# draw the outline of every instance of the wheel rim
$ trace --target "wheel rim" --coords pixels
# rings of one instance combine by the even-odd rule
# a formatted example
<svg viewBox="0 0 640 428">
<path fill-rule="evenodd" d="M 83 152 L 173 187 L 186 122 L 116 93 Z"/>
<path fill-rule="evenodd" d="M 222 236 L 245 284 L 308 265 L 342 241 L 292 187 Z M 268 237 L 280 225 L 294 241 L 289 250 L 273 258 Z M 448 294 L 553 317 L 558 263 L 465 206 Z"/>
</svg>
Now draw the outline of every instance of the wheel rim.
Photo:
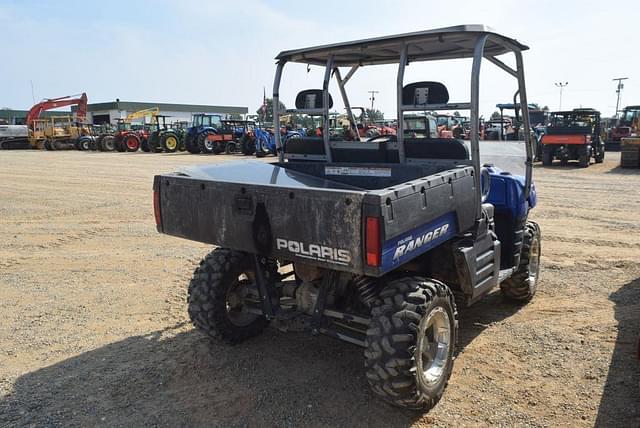
<svg viewBox="0 0 640 428">
<path fill-rule="evenodd" d="M 236 326 L 241 327 L 247 326 L 256 320 L 257 315 L 246 311 L 246 307 L 243 300 L 250 294 L 250 286 L 254 283 L 248 274 L 242 273 L 237 280 L 233 282 L 228 289 L 226 295 L 226 306 L 227 316 L 231 323 Z"/>
<path fill-rule="evenodd" d="M 138 143 L 135 137 L 131 136 L 127 138 L 126 143 L 127 147 L 131 150 L 134 150 L 138 148 Z"/>
<path fill-rule="evenodd" d="M 431 386 L 436 384 L 443 378 L 448 363 L 451 344 L 451 324 L 448 312 L 442 307 L 435 307 L 421 322 L 420 334 L 417 345 L 417 349 L 419 353 L 416 357 L 418 372 L 425 384 Z"/>
<path fill-rule="evenodd" d="M 529 257 L 528 274 L 528 279 L 531 292 L 535 290 L 537 282 L 539 270 L 540 249 L 539 240 L 534 238 L 531 243 L 530 253 Z"/>
<path fill-rule="evenodd" d="M 206 139 L 204 143 L 204 147 L 205 147 L 207 151 L 213 151 L 215 147 L 215 142 L 211 140 L 207 139 Z"/>
<path fill-rule="evenodd" d="M 171 136 L 170 136 L 166 138 L 165 143 L 166 146 L 168 150 L 175 150 L 177 146 L 177 140 L 175 137 Z"/>
</svg>

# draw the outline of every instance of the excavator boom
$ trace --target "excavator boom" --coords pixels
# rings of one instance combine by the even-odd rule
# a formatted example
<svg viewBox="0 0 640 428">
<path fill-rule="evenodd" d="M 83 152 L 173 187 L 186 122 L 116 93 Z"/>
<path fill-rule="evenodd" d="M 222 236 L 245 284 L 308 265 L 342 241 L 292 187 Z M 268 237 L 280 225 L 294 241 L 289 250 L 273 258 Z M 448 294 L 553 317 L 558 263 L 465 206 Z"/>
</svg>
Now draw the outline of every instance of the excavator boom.
<svg viewBox="0 0 640 428">
<path fill-rule="evenodd" d="M 79 98 L 72 98 L 72 96 L 68 96 L 50 99 L 46 99 L 34 105 L 29 111 L 26 118 L 26 123 L 29 127 L 33 127 L 33 121 L 39 118 L 42 112 L 53 109 L 73 105 L 78 105 L 77 115 L 78 119 L 84 120 L 86 118 L 87 110 L 87 97 L 86 93 L 82 93 Z"/>
</svg>

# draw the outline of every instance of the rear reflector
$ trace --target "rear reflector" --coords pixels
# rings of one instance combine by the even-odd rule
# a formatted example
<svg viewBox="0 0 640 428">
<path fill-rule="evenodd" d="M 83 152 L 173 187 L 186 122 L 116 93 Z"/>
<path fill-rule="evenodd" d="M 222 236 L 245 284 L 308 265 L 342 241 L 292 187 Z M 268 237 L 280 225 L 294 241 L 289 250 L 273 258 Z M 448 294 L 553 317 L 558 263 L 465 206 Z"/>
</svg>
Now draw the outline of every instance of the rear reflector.
<svg viewBox="0 0 640 428">
<path fill-rule="evenodd" d="M 160 198 L 160 192 L 154 189 L 153 196 L 154 214 L 156 226 L 160 228 L 162 223 L 161 219 Z"/>
<path fill-rule="evenodd" d="M 380 223 L 378 217 L 366 217 L 366 234 L 365 238 L 366 252 L 366 263 L 370 266 L 380 266 L 381 253 L 380 232 Z"/>
</svg>

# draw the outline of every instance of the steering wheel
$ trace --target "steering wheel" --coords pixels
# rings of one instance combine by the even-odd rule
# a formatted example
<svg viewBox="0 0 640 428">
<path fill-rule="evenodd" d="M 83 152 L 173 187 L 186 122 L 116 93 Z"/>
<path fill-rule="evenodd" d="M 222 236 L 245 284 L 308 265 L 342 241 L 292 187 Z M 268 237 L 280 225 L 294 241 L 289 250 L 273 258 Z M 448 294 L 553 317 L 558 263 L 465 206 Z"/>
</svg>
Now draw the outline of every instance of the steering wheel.
<svg viewBox="0 0 640 428">
<path fill-rule="evenodd" d="M 397 136 L 395 135 L 379 135 L 366 139 L 365 142 L 376 142 L 380 143 L 385 142 L 383 143 L 396 142 L 397 140 Z"/>
</svg>

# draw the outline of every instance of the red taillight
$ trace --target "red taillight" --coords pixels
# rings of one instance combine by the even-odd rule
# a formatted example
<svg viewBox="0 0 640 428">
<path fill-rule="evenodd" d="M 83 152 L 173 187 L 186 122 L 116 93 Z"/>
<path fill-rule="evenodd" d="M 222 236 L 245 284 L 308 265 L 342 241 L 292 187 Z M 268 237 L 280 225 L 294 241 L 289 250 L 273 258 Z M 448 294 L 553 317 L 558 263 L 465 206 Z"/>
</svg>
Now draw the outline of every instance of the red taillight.
<svg viewBox="0 0 640 428">
<path fill-rule="evenodd" d="M 154 213 L 156 225 L 158 227 L 162 226 L 161 225 L 161 219 L 160 198 L 160 192 L 154 189 L 153 196 Z"/>
<path fill-rule="evenodd" d="M 368 266 L 380 266 L 381 251 L 380 234 L 380 223 L 378 217 L 366 217 L 366 234 L 365 238 L 366 254 L 366 261 Z"/>
</svg>

